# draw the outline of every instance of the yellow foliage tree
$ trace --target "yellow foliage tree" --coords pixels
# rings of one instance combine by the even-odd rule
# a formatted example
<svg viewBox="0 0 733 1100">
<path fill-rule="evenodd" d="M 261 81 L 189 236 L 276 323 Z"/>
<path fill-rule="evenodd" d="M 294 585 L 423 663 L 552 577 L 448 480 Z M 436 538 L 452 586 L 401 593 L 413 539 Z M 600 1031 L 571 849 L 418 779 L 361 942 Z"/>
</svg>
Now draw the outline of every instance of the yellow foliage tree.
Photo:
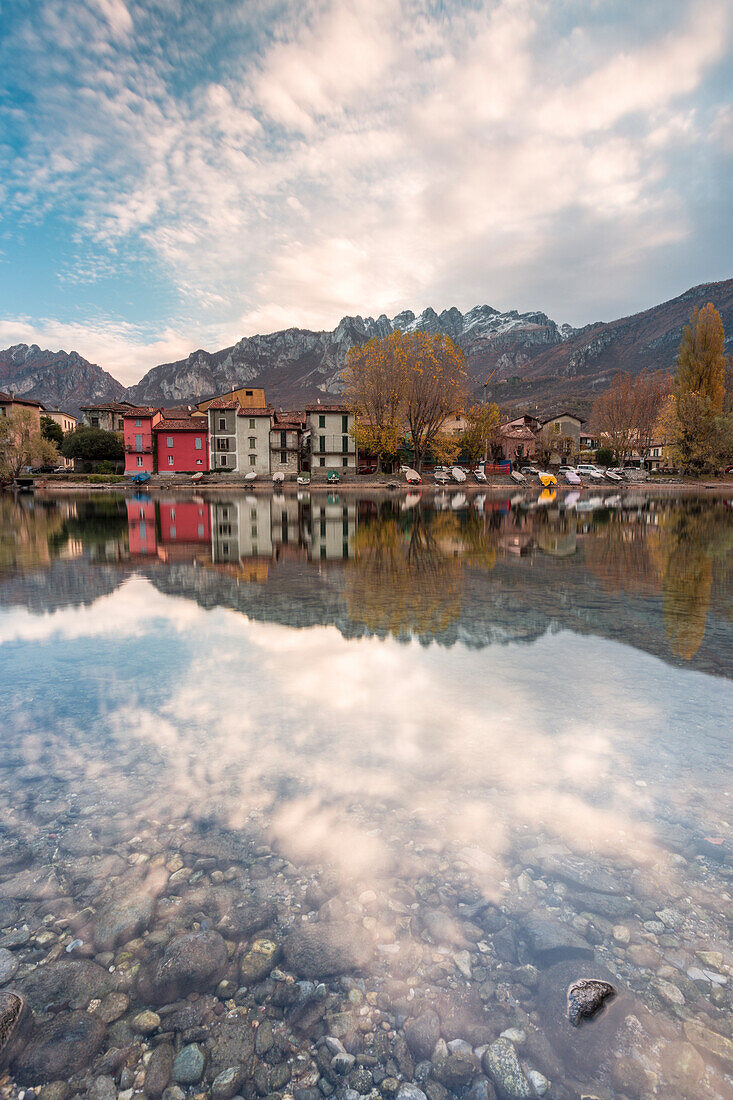
<svg viewBox="0 0 733 1100">
<path fill-rule="evenodd" d="M 708 303 L 700 309 L 695 307 L 689 325 L 685 326 L 678 354 L 675 387 L 678 398 L 690 393 L 696 393 L 708 399 L 715 413 L 722 413 L 725 395 L 726 364 L 724 327 L 721 316 L 712 303 Z"/>
<path fill-rule="evenodd" d="M 469 462 L 474 464 L 487 458 L 489 448 L 496 438 L 500 415 L 498 406 L 494 403 L 473 405 L 466 414 L 467 426 L 461 436 L 461 446 Z"/>
</svg>

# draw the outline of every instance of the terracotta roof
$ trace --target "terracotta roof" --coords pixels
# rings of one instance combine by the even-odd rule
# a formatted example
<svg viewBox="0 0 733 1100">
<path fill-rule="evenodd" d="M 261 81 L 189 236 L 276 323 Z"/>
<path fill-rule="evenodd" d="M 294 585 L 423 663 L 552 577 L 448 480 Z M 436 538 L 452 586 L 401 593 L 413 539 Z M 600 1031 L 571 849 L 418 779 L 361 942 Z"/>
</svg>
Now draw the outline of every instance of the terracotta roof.
<svg viewBox="0 0 733 1100">
<path fill-rule="evenodd" d="M 198 417 L 188 417 L 177 419 L 166 419 L 161 421 L 153 427 L 154 432 L 163 433 L 169 431 L 193 431 L 201 433 L 208 433 L 208 423 L 204 418 Z"/>
<path fill-rule="evenodd" d="M 273 413 L 273 409 L 270 405 L 264 408 L 261 406 L 244 406 L 238 405 L 238 415 L 243 417 L 262 416 L 266 416 L 269 418 Z"/>
<path fill-rule="evenodd" d="M 124 413 L 127 410 L 136 408 L 128 402 L 121 402 L 113 401 L 94 405 L 81 406 L 82 411 L 119 411 Z"/>
<path fill-rule="evenodd" d="M 535 435 L 530 428 L 523 426 L 505 426 L 500 429 L 500 434 L 506 438 L 525 440 L 535 440 Z"/>
<path fill-rule="evenodd" d="M 306 406 L 306 412 L 317 412 L 326 413 L 330 412 L 343 413 L 349 413 L 349 406 L 342 404 L 312 404 Z"/>
<path fill-rule="evenodd" d="M 128 407 L 123 413 L 123 419 L 127 417 L 136 417 L 142 414 L 145 415 L 151 415 L 160 410 L 156 409 L 158 408 L 147 406 L 141 406 L 139 407 Z M 102 408 L 102 406 L 92 406 L 88 407 L 84 407 L 85 409 L 98 408 Z"/>
<path fill-rule="evenodd" d="M 41 409 L 45 409 L 42 403 L 33 399 L 26 398 L 1 391 L 0 392 L 0 403 L 3 404 L 12 403 L 38 407 Z"/>
<path fill-rule="evenodd" d="M 275 412 L 273 419 L 273 430 L 289 430 L 305 428 L 306 414 L 299 411 L 288 411 L 286 412 Z"/>
</svg>

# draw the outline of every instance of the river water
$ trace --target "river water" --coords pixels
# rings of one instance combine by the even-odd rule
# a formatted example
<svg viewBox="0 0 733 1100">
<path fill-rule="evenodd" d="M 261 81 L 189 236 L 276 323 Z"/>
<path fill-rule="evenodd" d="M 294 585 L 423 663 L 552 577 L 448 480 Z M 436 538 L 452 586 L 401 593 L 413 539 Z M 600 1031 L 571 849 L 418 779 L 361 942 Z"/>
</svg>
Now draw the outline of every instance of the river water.
<svg viewBox="0 0 733 1100">
<path fill-rule="evenodd" d="M 628 492 L 609 498 L 397 495 L 388 499 L 342 494 L 0 498 L 0 1068 L 0 1094 L 45 1085 L 47 1100 L 87 1094 L 95 1099 L 193 1095 L 404 1100 L 510 1097 L 728 1097 L 733 1096 L 731 750 L 733 719 L 733 512 L 722 498 L 668 499 Z M 35 1023 L 5 1039 L 17 1002 L 7 991 L 22 993 Z M 582 997 L 592 1000 L 585 1017 L 573 1013 Z"/>
</svg>

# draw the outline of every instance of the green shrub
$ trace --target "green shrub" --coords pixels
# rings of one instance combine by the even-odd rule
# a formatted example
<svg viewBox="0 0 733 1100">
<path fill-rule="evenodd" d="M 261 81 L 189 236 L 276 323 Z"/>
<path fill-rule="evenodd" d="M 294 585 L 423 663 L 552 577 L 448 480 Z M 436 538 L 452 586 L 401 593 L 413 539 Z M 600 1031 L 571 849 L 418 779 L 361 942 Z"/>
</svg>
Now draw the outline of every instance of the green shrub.
<svg viewBox="0 0 733 1100">
<path fill-rule="evenodd" d="M 90 474 L 87 481 L 92 484 L 102 484 L 119 483 L 125 480 L 122 475 L 108 474 Z"/>
<path fill-rule="evenodd" d="M 612 466 L 614 461 L 614 454 L 612 449 L 608 447 L 599 447 L 595 453 L 595 462 L 601 466 Z"/>
</svg>

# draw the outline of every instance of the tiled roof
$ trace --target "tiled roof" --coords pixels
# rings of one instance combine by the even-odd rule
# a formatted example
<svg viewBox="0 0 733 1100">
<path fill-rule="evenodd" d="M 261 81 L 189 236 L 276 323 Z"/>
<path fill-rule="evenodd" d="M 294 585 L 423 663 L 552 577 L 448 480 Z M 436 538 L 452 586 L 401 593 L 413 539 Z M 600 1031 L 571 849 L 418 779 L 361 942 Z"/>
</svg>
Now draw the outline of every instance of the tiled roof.
<svg viewBox="0 0 733 1100">
<path fill-rule="evenodd" d="M 348 406 L 343 404 L 312 404 L 306 406 L 306 412 L 315 412 L 326 413 L 330 412 L 341 413 L 347 413 L 350 411 Z"/>
<path fill-rule="evenodd" d="M 193 431 L 201 433 L 208 433 L 208 424 L 205 418 L 197 417 L 189 417 L 178 419 L 166 419 L 159 422 L 153 429 L 155 432 L 162 433 L 169 431 Z"/>
<path fill-rule="evenodd" d="M 577 420 L 580 424 L 584 424 L 586 422 L 584 418 L 580 417 L 578 414 L 567 411 L 562 411 L 541 421 L 544 424 L 548 424 L 555 420 L 565 417 L 571 418 Z"/>
<path fill-rule="evenodd" d="M 273 413 L 273 409 L 270 405 L 264 408 L 260 406 L 244 406 L 238 405 L 238 415 L 243 417 L 262 416 L 266 416 L 269 418 Z"/>
<path fill-rule="evenodd" d="M 33 399 L 26 398 L 1 391 L 0 392 L 0 403 L 13 403 L 34 406 L 43 409 L 44 407 L 42 403 Z"/>
<path fill-rule="evenodd" d="M 93 405 L 81 406 L 82 411 L 106 411 L 123 412 L 136 408 L 128 402 L 118 402 L 114 401 Z"/>
<path fill-rule="evenodd" d="M 123 413 L 123 419 L 127 417 L 136 417 L 141 415 L 151 415 L 160 410 L 153 407 L 147 406 L 141 406 L 139 407 L 128 407 Z M 106 406 L 92 406 L 88 407 L 83 407 L 85 411 L 94 408 L 106 408 Z"/>
</svg>

